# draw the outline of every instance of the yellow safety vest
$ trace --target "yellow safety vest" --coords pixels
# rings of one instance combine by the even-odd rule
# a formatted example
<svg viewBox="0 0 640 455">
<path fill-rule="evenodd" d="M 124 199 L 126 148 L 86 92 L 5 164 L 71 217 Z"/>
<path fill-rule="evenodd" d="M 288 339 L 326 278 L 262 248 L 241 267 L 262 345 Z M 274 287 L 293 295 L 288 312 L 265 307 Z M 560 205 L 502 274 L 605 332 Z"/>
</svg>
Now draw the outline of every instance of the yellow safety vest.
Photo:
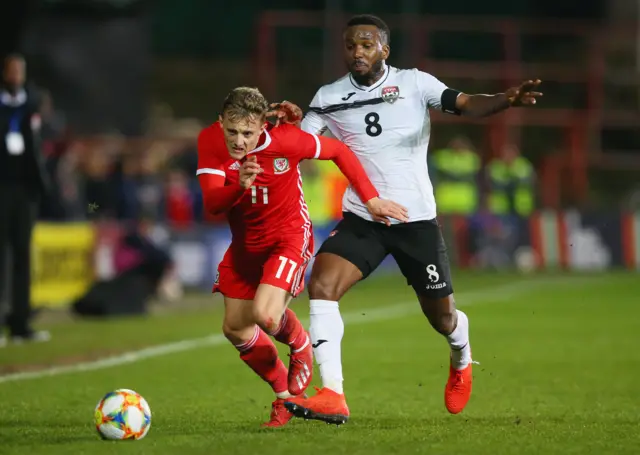
<svg viewBox="0 0 640 455">
<path fill-rule="evenodd" d="M 489 208 L 491 212 L 499 215 L 508 214 L 513 212 L 522 216 L 527 216 L 531 214 L 535 208 L 534 172 L 533 167 L 529 161 L 522 157 L 518 157 L 510 166 L 502 160 L 495 160 L 490 163 L 488 167 L 488 174 L 491 185 L 489 200 Z"/>
<path fill-rule="evenodd" d="M 449 149 L 443 149 L 436 152 L 431 165 L 437 170 L 435 193 L 438 212 L 442 214 L 450 214 L 469 215 L 474 213 L 478 207 L 477 177 L 481 166 L 481 161 L 477 154 L 471 151 L 457 151 Z"/>
<path fill-rule="evenodd" d="M 302 185 L 305 198 L 309 211 L 312 222 L 320 224 L 326 223 L 330 221 L 328 198 L 326 194 L 326 186 L 321 174 L 315 175 L 308 175 L 304 177 Z"/>
</svg>

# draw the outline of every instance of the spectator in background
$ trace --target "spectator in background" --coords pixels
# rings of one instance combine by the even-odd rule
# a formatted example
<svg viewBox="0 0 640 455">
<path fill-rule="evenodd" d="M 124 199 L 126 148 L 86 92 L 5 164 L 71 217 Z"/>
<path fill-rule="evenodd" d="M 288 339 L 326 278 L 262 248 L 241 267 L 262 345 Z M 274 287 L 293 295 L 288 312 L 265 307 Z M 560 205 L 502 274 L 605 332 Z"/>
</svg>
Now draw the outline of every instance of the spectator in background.
<svg viewBox="0 0 640 455">
<path fill-rule="evenodd" d="M 100 146 L 91 148 L 84 167 L 85 174 L 84 191 L 87 205 L 93 207 L 92 211 L 96 217 L 101 219 L 108 218 L 114 218 L 116 214 L 117 200 L 117 188 L 116 183 L 112 177 L 112 173 L 115 168 L 110 157 Z"/>
<path fill-rule="evenodd" d="M 31 310 L 31 250 L 32 233 L 36 218 L 39 198 L 47 194 L 49 183 L 41 154 L 39 132 L 41 124 L 40 110 L 40 101 L 35 91 L 25 88 L 26 76 L 26 63 L 21 55 L 11 55 L 4 60 L 0 97 L 0 295 L 7 296 L 5 287 L 7 270 L 11 273 L 10 313 L 5 320 L 0 320 L 0 345 L 7 343 L 4 333 L 5 324 L 9 331 L 10 339 L 15 342 L 34 341 L 45 341 L 50 338 L 47 332 L 33 330 L 30 324 Z M 7 268 L 8 252 L 12 260 Z"/>
<path fill-rule="evenodd" d="M 194 211 L 195 203 L 195 197 L 191 190 L 186 172 L 179 168 L 169 169 L 164 197 L 165 204 L 164 211 L 166 220 L 173 228 L 187 228 L 193 225 L 195 221 Z"/>
<path fill-rule="evenodd" d="M 535 172 L 532 163 L 521 155 L 519 149 L 511 144 L 504 147 L 499 157 L 489 163 L 486 170 L 486 174 L 489 185 L 488 206 L 491 212 L 499 216 L 514 215 L 527 218 L 535 208 Z"/>
<path fill-rule="evenodd" d="M 82 192 L 84 184 L 80 166 L 81 161 L 80 158 L 87 154 L 87 150 L 83 143 L 76 141 L 69 141 L 62 154 L 57 165 L 55 176 L 59 189 L 60 204 L 62 211 L 62 215 L 65 220 L 82 220 L 86 218 L 87 212 L 87 204 Z"/>
<path fill-rule="evenodd" d="M 167 300 L 178 300 L 182 295 L 182 288 L 173 267 L 173 263 L 168 254 L 151 241 L 152 221 L 142 218 L 133 223 L 116 250 L 116 262 L 117 274 L 114 278 L 95 282 L 88 291 L 72 304 L 72 310 L 79 316 L 105 317 L 120 315 L 139 315 L 147 313 L 149 299 L 155 295 Z"/>
<path fill-rule="evenodd" d="M 47 220 L 61 220 L 66 218 L 65 208 L 62 201 L 61 186 L 62 181 L 58 177 L 58 168 L 65 152 L 68 146 L 68 137 L 66 127 L 66 120 L 63 113 L 55 109 L 51 94 L 47 91 L 42 92 L 40 111 L 42 120 L 41 135 L 43 154 L 45 158 L 45 165 L 48 176 L 51 182 L 51 187 L 47 196 L 41 199 L 40 208 L 40 218 Z"/>
<path fill-rule="evenodd" d="M 139 171 L 136 180 L 136 195 L 139 206 L 139 216 L 155 220 L 161 219 L 162 211 L 163 181 L 160 174 L 162 161 L 166 159 L 166 151 L 160 144 L 149 148 L 138 155 L 139 159 Z"/>
<path fill-rule="evenodd" d="M 478 186 L 480 180 L 481 160 L 465 137 L 457 137 L 452 140 L 447 148 L 435 151 L 431 161 L 435 174 L 434 190 L 439 214 L 445 215 L 457 215 L 470 216 L 478 210 L 480 197 Z"/>
<path fill-rule="evenodd" d="M 116 182 L 118 194 L 117 209 L 117 218 L 123 220 L 134 220 L 137 216 L 140 210 L 140 205 L 138 199 L 139 160 L 133 153 L 128 153 L 119 157 L 115 170 L 114 179 Z"/>
<path fill-rule="evenodd" d="M 515 145 L 509 144 L 502 149 L 498 158 L 494 159 L 487 165 L 486 174 L 489 191 L 487 197 L 486 205 L 490 213 L 501 222 L 501 239 L 493 243 L 493 250 L 502 249 L 505 258 L 513 259 L 519 244 L 526 244 L 526 225 L 530 216 L 535 208 L 535 171 L 529 160 L 520 155 L 520 151 Z"/>
<path fill-rule="evenodd" d="M 119 274 L 127 273 L 134 274 L 144 278 L 159 297 L 172 301 L 179 299 L 182 295 L 182 289 L 181 284 L 174 269 L 173 262 L 167 252 L 157 246 L 152 240 L 153 221 L 142 216 L 125 235 L 116 253 L 116 264 Z"/>
</svg>

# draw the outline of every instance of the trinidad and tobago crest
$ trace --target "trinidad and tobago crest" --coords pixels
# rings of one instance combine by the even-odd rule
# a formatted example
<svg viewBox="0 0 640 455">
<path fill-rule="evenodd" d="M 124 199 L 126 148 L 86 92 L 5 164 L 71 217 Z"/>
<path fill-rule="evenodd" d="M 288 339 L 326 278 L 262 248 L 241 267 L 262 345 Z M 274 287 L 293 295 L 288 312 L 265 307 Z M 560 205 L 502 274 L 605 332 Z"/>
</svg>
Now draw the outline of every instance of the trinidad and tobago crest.
<svg viewBox="0 0 640 455">
<path fill-rule="evenodd" d="M 390 86 L 382 88 L 381 96 L 384 101 L 390 104 L 395 103 L 400 97 L 400 92 L 398 86 Z"/>
</svg>

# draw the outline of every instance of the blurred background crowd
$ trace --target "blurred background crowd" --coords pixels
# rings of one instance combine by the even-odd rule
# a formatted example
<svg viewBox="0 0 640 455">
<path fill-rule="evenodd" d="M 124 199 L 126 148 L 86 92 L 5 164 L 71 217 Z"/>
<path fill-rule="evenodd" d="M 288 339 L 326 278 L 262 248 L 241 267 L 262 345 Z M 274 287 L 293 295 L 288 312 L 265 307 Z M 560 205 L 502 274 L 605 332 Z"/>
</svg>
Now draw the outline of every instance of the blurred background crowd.
<svg viewBox="0 0 640 455">
<path fill-rule="evenodd" d="M 481 183 L 456 210 L 468 213 L 482 207 L 499 210 L 489 202 L 500 171 L 488 162 L 514 154 L 532 165 L 526 172 L 543 176 L 526 180 L 533 197 L 527 212 L 535 207 L 608 206 L 612 203 L 638 205 L 638 186 L 629 173 L 630 162 L 637 171 L 638 133 L 625 124 L 633 122 L 626 111 L 636 111 L 638 94 L 634 81 L 625 81 L 635 74 L 635 45 L 633 23 L 627 19 L 636 11 L 632 2 L 564 2 L 562 9 L 550 2 L 492 0 L 476 7 L 469 2 L 447 5 L 411 0 L 392 2 L 339 0 L 307 2 L 304 7 L 284 0 L 269 2 L 269 12 L 259 1 L 250 2 L 241 9 L 199 0 L 185 2 L 129 0 L 45 0 L 13 3 L 15 21 L 21 30 L 5 42 L 5 52 L 21 50 L 28 58 L 30 81 L 46 90 L 43 112 L 46 163 L 56 188 L 43 204 L 42 217 L 49 220 L 76 220 L 94 216 L 129 220 L 141 215 L 181 226 L 204 220 L 194 173 L 196 162 L 195 139 L 200 128 L 216 119 L 220 100 L 231 87 L 242 84 L 258 85 L 273 100 L 286 98 L 306 107 L 317 88 L 343 72 L 339 48 L 341 20 L 353 12 L 374 11 L 392 23 L 393 41 L 391 64 L 429 70 L 453 87 L 470 92 L 493 92 L 526 77 L 541 77 L 547 97 L 540 108 L 545 114 L 513 117 L 501 124 L 477 125 L 436 118 L 432 154 L 441 188 L 452 175 L 445 154 L 477 156 L 467 175 Z M 333 214 L 333 184 L 326 184 L 325 201 L 313 212 L 321 223 Z M 331 181 L 335 169 L 309 165 L 305 170 L 309 180 Z M 416 35 L 416 20 L 432 27 Z M 611 29 L 619 32 L 593 47 Z M 552 172 L 572 186 L 553 182 Z M 439 207 L 446 213 L 450 202 L 442 200 Z M 321 197 L 309 181 L 310 194 Z M 89 203 L 99 208 L 88 212 Z M 518 44 L 508 42 L 513 35 Z M 497 21 L 498 29 L 488 28 Z"/>
<path fill-rule="evenodd" d="M 247 1 L 238 4 L 200 0 L 27 0 L 6 2 L 2 10 L 9 26 L 1 28 L 0 55 L 19 52 L 26 57 L 29 85 L 43 93 L 42 118 L 43 153 L 53 188 L 40 203 L 39 219 L 45 223 L 91 222 L 93 226 L 128 226 L 125 222 L 142 220 L 165 228 L 165 239 L 201 231 L 203 226 L 224 226 L 224 220 L 204 214 L 195 170 L 197 165 L 196 139 L 201 128 L 216 120 L 221 100 L 230 89 L 239 85 L 257 85 L 271 101 L 286 99 L 306 108 L 318 87 L 344 74 L 340 48 L 342 26 L 351 14 L 367 12 L 381 16 L 392 28 L 390 64 L 429 71 L 453 88 L 472 93 L 495 93 L 528 78 L 542 78 L 545 97 L 534 110 L 519 110 L 481 121 L 434 114 L 429 163 L 444 226 L 451 217 L 450 244 L 458 266 L 480 265 L 507 266 L 514 263 L 513 251 L 524 244 L 531 250 L 524 256 L 533 266 L 550 263 L 568 265 L 573 257 L 562 244 L 572 231 L 597 251 L 613 234 L 598 229 L 611 223 L 600 218 L 587 224 L 587 215 L 598 211 L 617 218 L 618 233 L 626 243 L 607 247 L 616 264 L 634 266 L 640 253 L 629 253 L 637 223 L 626 215 L 640 209 L 640 132 L 638 124 L 640 49 L 638 45 L 638 4 L 625 0 L 498 0 L 446 2 L 361 0 Z M 331 163 L 307 162 L 303 168 L 305 191 L 313 220 L 320 229 L 338 220 L 345 181 Z M 198 249 L 171 239 L 173 260 L 182 261 L 181 276 L 184 284 L 208 283 L 217 259 L 201 258 Z M 559 219 L 560 247 L 550 247 L 549 212 Z M 96 276 L 112 276 L 111 267 L 97 259 Z M 98 233 L 93 251 L 100 251 L 109 236 Z M 207 273 L 199 277 L 194 264 L 206 264 Z M 564 214 L 580 213 L 579 222 Z"/>
</svg>

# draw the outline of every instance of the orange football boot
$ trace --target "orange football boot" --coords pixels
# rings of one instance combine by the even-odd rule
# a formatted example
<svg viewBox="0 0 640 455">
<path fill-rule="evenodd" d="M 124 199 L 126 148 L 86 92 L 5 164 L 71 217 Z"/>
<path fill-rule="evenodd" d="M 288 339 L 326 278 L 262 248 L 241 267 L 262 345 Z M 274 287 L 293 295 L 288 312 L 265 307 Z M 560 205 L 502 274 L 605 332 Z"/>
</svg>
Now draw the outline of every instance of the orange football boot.
<svg viewBox="0 0 640 455">
<path fill-rule="evenodd" d="M 288 372 L 288 389 L 289 393 L 295 396 L 302 395 L 311 382 L 313 374 L 313 350 L 308 333 L 306 333 L 307 339 L 306 343 L 302 348 L 297 351 L 292 351 L 290 354 L 290 358 Z"/>
<path fill-rule="evenodd" d="M 460 370 L 455 369 L 450 363 L 449 376 L 445 389 L 445 405 L 448 411 L 452 414 L 458 414 L 465 408 L 470 398 L 472 390 L 472 383 L 473 379 L 472 372 L 472 363 L 478 363 L 472 361 L 464 368 Z"/>
<path fill-rule="evenodd" d="M 264 428 L 276 428 L 281 427 L 287 424 L 292 418 L 293 414 L 286 409 L 284 405 L 285 399 L 277 398 L 272 404 L 272 409 L 269 421 L 261 425 Z"/>
<path fill-rule="evenodd" d="M 344 394 L 340 394 L 326 387 L 320 389 L 316 387 L 317 394 L 311 398 L 297 397 L 290 398 L 285 401 L 285 407 L 296 417 L 313 420 L 319 420 L 331 424 L 341 425 L 347 422 L 349 418 L 349 411 Z"/>
</svg>

